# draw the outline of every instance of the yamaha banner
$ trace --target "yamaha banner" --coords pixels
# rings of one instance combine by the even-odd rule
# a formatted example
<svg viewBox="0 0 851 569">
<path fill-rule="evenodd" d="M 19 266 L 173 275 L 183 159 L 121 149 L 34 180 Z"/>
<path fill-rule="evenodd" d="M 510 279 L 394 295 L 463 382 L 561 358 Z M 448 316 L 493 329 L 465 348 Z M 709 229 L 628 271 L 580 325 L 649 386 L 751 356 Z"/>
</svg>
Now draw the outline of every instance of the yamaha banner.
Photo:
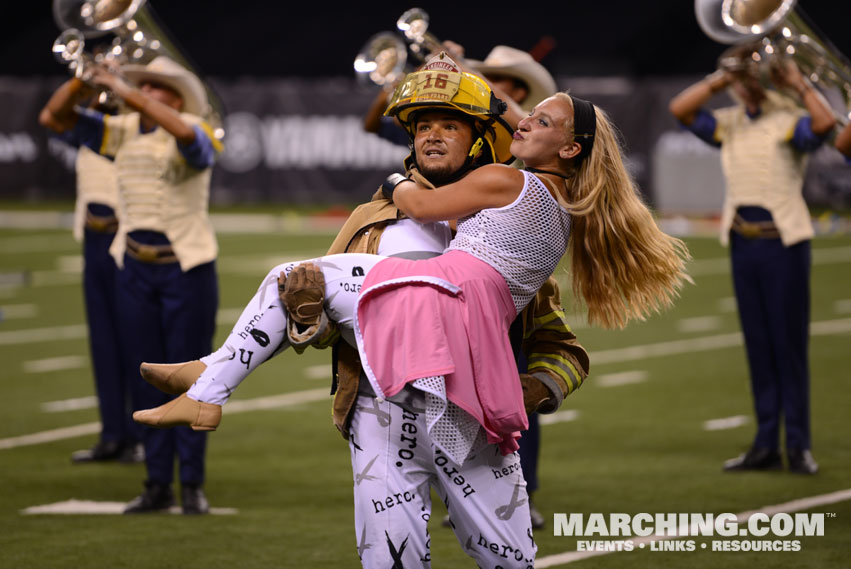
<svg viewBox="0 0 851 569">
<path fill-rule="evenodd" d="M 211 198 L 214 204 L 274 203 L 300 205 L 353 205 L 367 200 L 390 172 L 401 171 L 409 149 L 387 141 L 363 130 L 363 118 L 377 95 L 377 87 L 365 86 L 353 78 L 296 79 L 246 79 L 210 82 L 225 105 L 225 150 L 214 169 Z M 694 77 L 637 80 L 621 77 L 575 78 L 558 78 L 558 87 L 594 101 L 607 112 L 621 131 L 628 164 L 648 200 L 658 210 L 669 213 L 704 214 L 719 210 L 724 191 L 718 152 L 679 127 L 667 111 L 668 102 L 680 90 L 694 81 Z M 47 78 L 0 78 L 0 191 L 0 198 L 21 200 L 68 199 L 73 198 L 75 149 L 52 137 L 38 123 L 38 114 L 52 93 L 68 77 L 58 76 Z M 809 204 L 816 207 L 839 208 L 851 206 L 851 168 L 833 147 L 827 144 L 812 156 L 805 192 Z"/>
</svg>

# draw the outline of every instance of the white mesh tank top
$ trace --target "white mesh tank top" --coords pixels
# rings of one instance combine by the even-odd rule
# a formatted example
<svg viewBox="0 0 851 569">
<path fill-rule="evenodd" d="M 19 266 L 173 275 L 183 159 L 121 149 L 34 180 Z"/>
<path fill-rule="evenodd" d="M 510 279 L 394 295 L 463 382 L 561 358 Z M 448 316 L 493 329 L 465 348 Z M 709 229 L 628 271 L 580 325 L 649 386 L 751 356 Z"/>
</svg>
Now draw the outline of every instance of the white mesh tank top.
<svg viewBox="0 0 851 569">
<path fill-rule="evenodd" d="M 570 230 L 570 214 L 554 198 L 540 179 L 524 170 L 525 184 L 516 201 L 500 208 L 485 209 L 458 221 L 457 234 L 447 249 L 464 251 L 489 264 L 505 278 L 518 313 L 528 304 L 547 279 L 552 275 L 565 252 Z"/>
</svg>

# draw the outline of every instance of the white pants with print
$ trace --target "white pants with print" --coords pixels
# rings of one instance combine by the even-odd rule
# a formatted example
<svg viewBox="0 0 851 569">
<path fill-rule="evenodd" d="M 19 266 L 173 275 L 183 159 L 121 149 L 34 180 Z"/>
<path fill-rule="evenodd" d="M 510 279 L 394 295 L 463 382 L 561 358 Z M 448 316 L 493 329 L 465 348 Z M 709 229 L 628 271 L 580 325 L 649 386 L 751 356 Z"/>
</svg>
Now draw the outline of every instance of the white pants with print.
<svg viewBox="0 0 851 569">
<path fill-rule="evenodd" d="M 294 267 L 307 261 L 297 261 L 276 266 L 265 277 L 254 296 L 245 307 L 224 344 L 218 350 L 200 360 L 208 366 L 187 393 L 189 397 L 198 401 L 224 405 L 238 385 L 258 366 L 290 346 L 287 334 L 287 314 L 278 297 L 278 277 L 282 271 L 288 275 Z M 337 323 L 343 338 L 354 347 L 353 322 L 354 310 L 365 276 L 374 265 L 386 257 L 367 254 L 337 254 L 309 260 L 322 269 L 326 284 L 325 299 L 325 308 L 329 318 Z"/>
<path fill-rule="evenodd" d="M 483 569 L 533 568 L 536 548 L 533 540 L 527 491 L 517 452 L 503 457 L 495 445 L 485 445 L 461 466 L 454 463 L 431 442 L 427 430 L 424 410 L 415 407 L 408 411 L 396 403 L 359 395 L 350 430 L 350 444 L 353 472 L 357 550 L 364 568 L 430 568 L 429 536 L 427 526 L 431 513 L 430 487 L 433 487 L 447 506 L 453 529 L 462 548 Z"/>
</svg>

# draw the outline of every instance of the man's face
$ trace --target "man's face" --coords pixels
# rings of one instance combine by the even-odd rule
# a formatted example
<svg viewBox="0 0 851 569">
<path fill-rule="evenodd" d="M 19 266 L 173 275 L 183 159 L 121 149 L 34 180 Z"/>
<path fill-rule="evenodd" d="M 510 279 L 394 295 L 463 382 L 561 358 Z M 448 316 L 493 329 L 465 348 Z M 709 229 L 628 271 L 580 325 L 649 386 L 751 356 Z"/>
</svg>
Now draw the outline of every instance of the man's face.
<svg viewBox="0 0 851 569">
<path fill-rule="evenodd" d="M 522 104 L 528 96 L 530 90 L 524 85 L 510 76 L 491 74 L 486 77 L 493 87 L 501 89 L 504 93 L 517 103 Z"/>
<path fill-rule="evenodd" d="M 726 59 L 729 60 L 731 67 L 727 70 L 733 80 L 731 85 L 732 89 L 741 100 L 748 106 L 758 106 L 765 98 L 765 88 L 761 80 L 761 70 L 758 64 L 748 56 L 744 56 L 734 57 L 732 56 Z M 747 49 L 743 48 L 746 55 L 750 53 L 751 48 L 747 46 Z"/>
<path fill-rule="evenodd" d="M 427 111 L 417 117 L 415 125 L 414 150 L 417 164 L 422 174 L 435 185 L 440 185 L 451 177 L 463 166 L 473 142 L 473 132 L 471 126 L 464 120 L 446 111 Z"/>
<path fill-rule="evenodd" d="M 183 100 L 178 92 L 166 85 L 152 81 L 145 81 L 140 86 L 140 90 L 152 98 L 176 110 L 181 110 L 183 105 Z"/>
<path fill-rule="evenodd" d="M 757 106 L 766 98 L 765 90 L 758 77 L 751 74 L 740 73 L 742 74 L 735 74 L 735 80 L 732 85 L 734 90 L 745 103 L 747 105 Z"/>
</svg>

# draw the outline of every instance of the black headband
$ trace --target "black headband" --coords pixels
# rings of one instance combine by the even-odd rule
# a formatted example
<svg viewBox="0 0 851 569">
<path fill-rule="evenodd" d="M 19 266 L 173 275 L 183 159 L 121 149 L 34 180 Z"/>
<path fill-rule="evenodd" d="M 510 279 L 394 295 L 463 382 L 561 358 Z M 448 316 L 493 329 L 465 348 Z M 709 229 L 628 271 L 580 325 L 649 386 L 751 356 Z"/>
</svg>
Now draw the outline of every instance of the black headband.
<svg viewBox="0 0 851 569">
<path fill-rule="evenodd" d="M 586 100 L 570 96 L 573 103 L 574 117 L 574 137 L 581 146 L 581 150 L 576 159 L 580 161 L 589 155 L 593 147 L 596 131 L 596 112 L 593 104 Z"/>
</svg>

